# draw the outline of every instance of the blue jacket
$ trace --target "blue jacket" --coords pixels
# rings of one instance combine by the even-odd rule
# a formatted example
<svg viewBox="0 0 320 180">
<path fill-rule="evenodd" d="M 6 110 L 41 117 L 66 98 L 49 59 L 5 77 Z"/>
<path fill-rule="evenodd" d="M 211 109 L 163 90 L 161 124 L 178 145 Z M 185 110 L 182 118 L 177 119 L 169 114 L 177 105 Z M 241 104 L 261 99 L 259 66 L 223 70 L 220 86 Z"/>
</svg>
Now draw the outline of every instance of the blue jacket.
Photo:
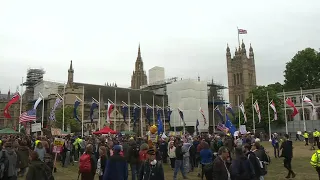
<svg viewBox="0 0 320 180">
<path fill-rule="evenodd" d="M 103 180 L 128 180 L 128 165 L 125 158 L 121 156 L 118 154 L 113 154 L 115 155 L 111 156 L 109 160 L 107 160 L 105 169 L 103 177 Z"/>
<path fill-rule="evenodd" d="M 279 142 L 277 138 L 272 138 L 272 142 L 271 142 L 273 147 L 280 145 L 279 144 Z"/>
<path fill-rule="evenodd" d="M 200 152 L 201 164 L 207 164 L 212 162 L 213 153 L 212 152 L 210 149 L 202 149 Z"/>
</svg>

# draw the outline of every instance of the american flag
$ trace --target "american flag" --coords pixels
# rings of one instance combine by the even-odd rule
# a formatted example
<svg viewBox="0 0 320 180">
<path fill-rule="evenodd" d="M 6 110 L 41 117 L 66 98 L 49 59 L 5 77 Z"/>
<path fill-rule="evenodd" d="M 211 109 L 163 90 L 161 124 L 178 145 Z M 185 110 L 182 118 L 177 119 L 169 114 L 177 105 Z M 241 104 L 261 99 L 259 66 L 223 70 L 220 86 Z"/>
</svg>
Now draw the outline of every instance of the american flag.
<svg viewBox="0 0 320 180">
<path fill-rule="evenodd" d="M 247 34 L 247 30 L 243 29 L 238 29 L 238 34 Z"/>
<path fill-rule="evenodd" d="M 19 118 L 19 122 L 21 123 L 26 122 L 35 121 L 36 119 L 36 109 L 31 109 L 33 110 L 30 110 L 21 114 Z"/>
</svg>

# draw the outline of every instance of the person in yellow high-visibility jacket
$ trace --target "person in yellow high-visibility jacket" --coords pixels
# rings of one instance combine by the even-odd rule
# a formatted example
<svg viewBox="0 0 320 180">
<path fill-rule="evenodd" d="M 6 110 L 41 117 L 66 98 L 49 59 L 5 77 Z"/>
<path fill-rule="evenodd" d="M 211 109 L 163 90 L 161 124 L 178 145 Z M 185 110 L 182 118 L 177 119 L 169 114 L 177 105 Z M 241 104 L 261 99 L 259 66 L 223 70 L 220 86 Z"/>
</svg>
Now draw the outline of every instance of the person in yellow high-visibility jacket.
<svg viewBox="0 0 320 180">
<path fill-rule="evenodd" d="M 316 150 L 316 151 L 312 156 L 310 162 L 310 163 L 316 170 L 318 174 L 319 180 L 320 178 L 320 156 L 319 158 L 320 154 L 320 150 Z"/>
<path fill-rule="evenodd" d="M 316 129 L 315 128 L 313 133 L 314 141 L 314 146 L 318 146 L 319 149 L 319 140 L 320 132 Z"/>
<path fill-rule="evenodd" d="M 306 130 L 303 135 L 303 136 L 305 140 L 305 146 L 307 146 L 309 141 L 309 134 Z"/>
</svg>

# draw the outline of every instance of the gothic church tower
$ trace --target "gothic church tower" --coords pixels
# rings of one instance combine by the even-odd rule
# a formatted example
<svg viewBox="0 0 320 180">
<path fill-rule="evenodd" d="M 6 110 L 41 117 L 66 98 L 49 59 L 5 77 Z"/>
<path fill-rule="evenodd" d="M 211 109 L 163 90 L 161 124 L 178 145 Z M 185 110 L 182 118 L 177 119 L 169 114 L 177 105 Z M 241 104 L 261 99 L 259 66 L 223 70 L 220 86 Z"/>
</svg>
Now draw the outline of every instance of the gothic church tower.
<svg viewBox="0 0 320 180">
<path fill-rule="evenodd" d="M 241 47 L 235 49 L 235 54 L 232 58 L 229 46 L 227 46 L 226 53 L 227 65 L 228 77 L 229 99 L 230 102 L 235 108 L 238 104 L 238 97 L 239 99 L 239 103 L 244 102 L 250 97 L 250 92 L 256 85 L 256 75 L 255 66 L 254 53 L 250 43 L 249 54 L 248 58 L 246 50 L 243 40 L 242 41 Z"/>
<path fill-rule="evenodd" d="M 145 85 L 147 85 L 147 77 L 145 72 L 143 68 L 143 63 L 141 55 L 140 46 L 140 44 L 139 43 L 138 54 L 135 64 L 135 70 L 133 72 L 131 79 L 131 88 L 134 89 L 140 89 L 140 86 Z"/>
<path fill-rule="evenodd" d="M 68 70 L 68 77 L 67 86 L 69 87 L 73 87 L 74 79 L 74 71 L 72 63 L 72 60 L 71 60 L 69 69 Z"/>
</svg>

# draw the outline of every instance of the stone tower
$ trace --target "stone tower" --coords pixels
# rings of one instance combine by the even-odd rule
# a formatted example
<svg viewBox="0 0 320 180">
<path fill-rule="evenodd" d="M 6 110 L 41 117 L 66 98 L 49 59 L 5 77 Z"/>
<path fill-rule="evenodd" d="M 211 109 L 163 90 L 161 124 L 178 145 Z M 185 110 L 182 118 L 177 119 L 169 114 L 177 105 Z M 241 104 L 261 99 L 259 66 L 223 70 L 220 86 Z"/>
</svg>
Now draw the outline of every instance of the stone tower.
<svg viewBox="0 0 320 180">
<path fill-rule="evenodd" d="M 235 54 L 232 58 L 229 46 L 227 45 L 226 53 L 227 65 L 228 77 L 229 99 L 230 102 L 235 108 L 238 104 L 238 97 L 239 99 L 239 103 L 244 102 L 250 97 L 250 92 L 256 85 L 256 75 L 255 66 L 254 53 L 250 43 L 249 54 L 248 58 L 246 50 L 243 40 L 242 41 L 241 47 L 235 49 Z"/>
<path fill-rule="evenodd" d="M 143 62 L 141 56 L 140 45 L 139 43 L 138 54 L 135 64 L 135 70 L 133 72 L 131 79 L 131 88 L 134 89 L 140 89 L 140 86 L 145 85 L 147 85 L 147 77 L 145 72 L 143 68 Z"/>
<path fill-rule="evenodd" d="M 71 59 L 70 66 L 70 67 L 68 71 L 68 77 L 67 86 L 69 87 L 73 87 L 74 80 L 73 82 L 74 78 L 74 71 L 72 63 L 72 61 Z"/>
</svg>

